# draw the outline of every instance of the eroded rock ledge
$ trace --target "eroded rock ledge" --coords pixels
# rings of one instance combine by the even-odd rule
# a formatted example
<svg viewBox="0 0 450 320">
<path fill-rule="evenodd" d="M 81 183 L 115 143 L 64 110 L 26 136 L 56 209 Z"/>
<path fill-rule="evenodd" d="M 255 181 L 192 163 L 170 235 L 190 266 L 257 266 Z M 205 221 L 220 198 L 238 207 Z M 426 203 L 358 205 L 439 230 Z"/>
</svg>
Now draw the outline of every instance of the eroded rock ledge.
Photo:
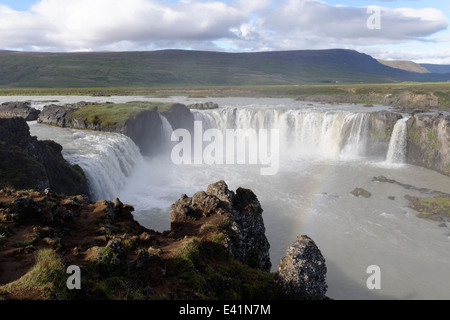
<svg viewBox="0 0 450 320">
<path fill-rule="evenodd" d="M 240 188 L 234 192 L 229 190 L 225 182 L 220 181 L 191 197 L 183 196 L 171 206 L 172 230 L 158 232 L 144 228 L 134 220 L 131 206 L 124 204 L 119 200 L 90 202 L 88 198 L 80 196 L 67 197 L 48 192 L 0 190 L 0 230 L 3 236 L 0 245 L 0 261 L 3 271 L 0 275 L 0 298 L 5 299 L 227 299 L 324 299 L 326 291 L 325 277 L 326 273 L 325 261 L 313 241 L 306 237 L 299 237 L 287 251 L 287 255 L 281 262 L 278 273 L 270 273 L 269 245 L 265 236 L 259 201 L 251 190 Z M 70 264 L 81 268 L 81 290 L 68 290 L 66 286 L 66 269 Z M 42 281 L 36 281 L 32 279 L 49 279 Z"/>
</svg>

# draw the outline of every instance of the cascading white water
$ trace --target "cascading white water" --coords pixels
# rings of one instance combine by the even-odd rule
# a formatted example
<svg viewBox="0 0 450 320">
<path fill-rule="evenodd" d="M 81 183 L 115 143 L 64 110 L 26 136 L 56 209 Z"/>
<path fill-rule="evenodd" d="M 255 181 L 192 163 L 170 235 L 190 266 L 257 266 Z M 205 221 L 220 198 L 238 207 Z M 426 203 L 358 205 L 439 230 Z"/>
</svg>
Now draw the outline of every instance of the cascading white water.
<svg viewBox="0 0 450 320">
<path fill-rule="evenodd" d="M 389 144 L 386 160 L 387 163 L 404 163 L 406 158 L 407 142 L 407 125 L 408 117 L 403 118 L 398 120 L 395 125 L 393 129 Z"/>
<path fill-rule="evenodd" d="M 85 131 L 69 129 L 59 130 L 57 135 L 54 134 L 54 129 L 48 126 L 38 125 L 34 122 L 29 122 L 31 134 L 39 136 L 42 139 L 51 139 L 64 146 L 63 155 L 71 164 L 77 164 L 84 170 L 87 180 L 91 198 L 94 200 L 111 200 L 117 197 L 137 163 L 144 161 L 140 153 L 139 149 L 130 138 L 121 134 L 92 131 Z"/>
<path fill-rule="evenodd" d="M 171 141 L 171 136 L 173 129 L 167 118 L 166 118 L 160 114 L 159 114 L 162 124 L 162 143 L 167 144 Z"/>
<path fill-rule="evenodd" d="M 295 156 L 310 157 L 342 158 L 347 159 L 364 155 L 368 126 L 368 114 L 364 113 L 319 111 L 299 109 L 247 108 L 223 108 L 212 110 L 194 112 L 194 119 L 202 121 L 205 129 L 214 128 L 224 131 L 228 129 L 280 129 L 280 142 L 281 152 L 288 153 Z"/>
</svg>

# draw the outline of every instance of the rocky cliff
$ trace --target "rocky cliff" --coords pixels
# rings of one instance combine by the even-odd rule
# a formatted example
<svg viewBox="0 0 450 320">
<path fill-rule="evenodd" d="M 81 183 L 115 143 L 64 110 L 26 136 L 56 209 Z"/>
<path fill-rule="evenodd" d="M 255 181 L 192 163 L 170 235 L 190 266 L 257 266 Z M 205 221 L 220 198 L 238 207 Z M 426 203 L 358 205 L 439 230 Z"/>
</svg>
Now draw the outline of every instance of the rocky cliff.
<svg viewBox="0 0 450 320">
<path fill-rule="evenodd" d="M 62 147 L 58 144 L 52 141 L 40 141 L 30 135 L 29 128 L 24 118 L 10 118 L 8 119 L 0 119 L 0 186 L 22 189 L 33 189 L 41 191 L 49 187 L 56 192 L 70 195 L 79 194 L 87 194 L 87 186 L 86 179 L 82 170 L 78 165 L 72 166 L 64 159 L 61 153 Z"/>
<path fill-rule="evenodd" d="M 126 119 L 122 122 L 104 123 L 101 118 L 95 118 L 91 121 L 85 118 L 80 118 L 76 115 L 76 111 L 85 106 L 90 105 L 94 103 L 80 102 L 76 104 L 60 106 L 61 105 L 49 105 L 44 108 L 39 116 L 38 121 L 40 123 L 79 129 L 83 129 L 96 130 L 121 133 L 130 137 L 140 149 L 142 154 L 148 156 L 157 155 L 163 146 L 162 143 L 163 126 L 158 107 L 152 107 L 141 111 L 132 117 Z M 188 108 L 182 104 L 176 103 L 160 113 L 166 117 L 173 129 L 182 127 L 191 130 L 193 127 L 193 117 Z"/>
<path fill-rule="evenodd" d="M 303 299 L 323 299 L 326 289 L 324 282 L 326 271 L 325 262 L 316 246 L 300 237 L 300 249 L 288 250 L 286 261 L 295 261 L 294 265 L 282 261 L 281 273 L 270 273 L 269 245 L 265 236 L 259 201 L 251 190 L 239 188 L 236 192 L 230 191 L 225 182 L 220 181 L 209 186 L 205 192 L 200 191 L 192 197 L 182 196 L 171 208 L 172 225 L 170 230 L 161 233 L 143 227 L 133 219 L 132 207 L 122 203 L 118 199 L 93 203 L 83 196 L 66 197 L 47 192 L 19 192 L 8 190 L 0 190 L 0 264 L 2 268 L 0 275 L 0 299 L 7 299 L 182 299 L 258 299 L 262 300 L 294 298 Z M 78 266 L 81 271 L 80 290 L 68 290 L 66 284 L 68 276 L 66 270 L 68 266 Z M 299 265 L 309 267 L 298 269 Z"/>
<path fill-rule="evenodd" d="M 430 169 L 434 170 L 450 176 L 450 116 L 441 113 L 435 114 L 426 114 L 418 113 L 411 117 L 407 122 L 408 130 L 407 161 L 412 164 L 423 166 Z"/>
</svg>

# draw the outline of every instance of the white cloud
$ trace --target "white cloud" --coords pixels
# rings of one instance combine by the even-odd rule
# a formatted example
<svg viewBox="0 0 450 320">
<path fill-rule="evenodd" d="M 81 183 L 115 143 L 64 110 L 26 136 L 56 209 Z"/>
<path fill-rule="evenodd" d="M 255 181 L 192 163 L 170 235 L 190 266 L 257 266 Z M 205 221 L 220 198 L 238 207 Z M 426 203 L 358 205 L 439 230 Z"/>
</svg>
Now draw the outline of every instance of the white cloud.
<svg viewBox="0 0 450 320">
<path fill-rule="evenodd" d="M 416 40 L 428 40 L 431 35 L 447 27 L 447 20 L 441 11 L 434 9 L 382 8 L 380 30 L 369 30 L 366 25 L 369 16 L 364 8 L 345 6 L 332 6 L 322 1 L 308 0 L 237 0 L 224 2 L 217 0 L 183 0 L 176 2 L 159 0 L 41 0 L 27 12 L 14 11 L 6 6 L 0 5 L 0 48 L 14 48 L 26 50 L 57 51 L 102 50 L 153 50 L 163 48 L 186 48 L 220 50 L 219 44 L 224 44 L 225 50 L 246 51 L 308 49 L 339 47 L 349 48 L 400 43 Z"/>
</svg>

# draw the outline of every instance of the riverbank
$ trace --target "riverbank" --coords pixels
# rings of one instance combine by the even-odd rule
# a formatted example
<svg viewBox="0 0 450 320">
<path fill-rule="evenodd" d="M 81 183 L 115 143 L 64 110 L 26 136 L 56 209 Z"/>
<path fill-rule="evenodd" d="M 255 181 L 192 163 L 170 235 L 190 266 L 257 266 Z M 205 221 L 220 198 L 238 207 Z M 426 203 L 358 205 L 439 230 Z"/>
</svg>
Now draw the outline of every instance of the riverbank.
<svg viewBox="0 0 450 320">
<path fill-rule="evenodd" d="M 103 97 L 114 96 L 145 96 L 159 98 L 174 96 L 203 97 L 232 97 L 289 98 L 310 101 L 333 103 L 383 104 L 410 111 L 417 109 L 423 111 L 435 110 L 450 111 L 450 84 L 446 82 L 434 83 L 426 83 L 407 82 L 403 83 L 373 84 L 334 84 L 300 85 L 227 86 L 159 87 L 130 87 L 72 88 L 1 88 L 0 96 L 12 96 L 17 95 L 32 96 L 70 95 Z"/>
</svg>

